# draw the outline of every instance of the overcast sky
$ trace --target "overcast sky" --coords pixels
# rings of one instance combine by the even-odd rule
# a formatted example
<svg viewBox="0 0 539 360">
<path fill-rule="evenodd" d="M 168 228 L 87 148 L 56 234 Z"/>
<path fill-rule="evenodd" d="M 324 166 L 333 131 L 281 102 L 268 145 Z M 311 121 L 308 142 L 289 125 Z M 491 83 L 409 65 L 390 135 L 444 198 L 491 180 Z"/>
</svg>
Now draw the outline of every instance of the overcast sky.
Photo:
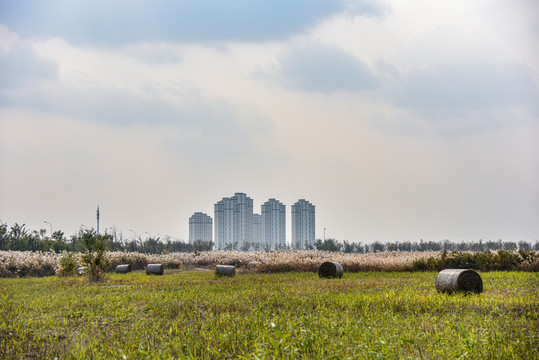
<svg viewBox="0 0 539 360">
<path fill-rule="evenodd" d="M 536 0 L 388 1 L 366 0 L 318 1 L 312 0 L 126 1 L 0 1 L 0 221 L 10 224 L 25 223 L 30 229 L 49 228 L 45 221 L 70 236 L 83 225 L 94 228 L 97 203 L 101 210 L 101 230 L 114 226 L 126 237 L 162 234 L 188 240 L 188 218 L 198 210 L 213 216 L 213 205 L 222 198 L 243 191 L 254 200 L 255 213 L 268 198 L 277 198 L 286 205 L 288 242 L 291 228 L 290 206 L 302 197 L 316 205 L 316 235 L 350 241 L 488 240 L 533 241 L 539 238 L 539 4 Z"/>
</svg>

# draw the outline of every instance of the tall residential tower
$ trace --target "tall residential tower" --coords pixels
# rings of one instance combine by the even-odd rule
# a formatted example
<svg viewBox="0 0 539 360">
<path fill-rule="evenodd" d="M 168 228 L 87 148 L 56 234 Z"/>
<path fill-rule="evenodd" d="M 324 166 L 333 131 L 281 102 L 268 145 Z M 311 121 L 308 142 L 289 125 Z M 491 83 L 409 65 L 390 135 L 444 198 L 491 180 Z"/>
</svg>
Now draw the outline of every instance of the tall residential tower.
<svg viewBox="0 0 539 360">
<path fill-rule="evenodd" d="M 217 249 L 221 250 L 226 249 L 234 249 L 239 250 L 247 248 L 251 246 L 253 242 L 253 200 L 243 193 L 237 193 L 232 197 L 223 199 L 215 204 L 214 209 L 216 244 Z"/>
<path fill-rule="evenodd" d="M 266 249 L 286 249 L 286 206 L 274 198 L 270 199 L 261 206 L 262 225 L 263 247 Z"/>
<path fill-rule="evenodd" d="M 213 242 L 212 225 L 212 218 L 206 214 L 201 212 L 195 212 L 189 219 L 189 243 L 194 245 L 194 242 L 198 240 L 206 242 Z"/>
<path fill-rule="evenodd" d="M 315 206 L 309 202 L 303 199 L 299 199 L 292 207 L 292 249 L 307 249 L 314 248 L 315 238 Z"/>
</svg>

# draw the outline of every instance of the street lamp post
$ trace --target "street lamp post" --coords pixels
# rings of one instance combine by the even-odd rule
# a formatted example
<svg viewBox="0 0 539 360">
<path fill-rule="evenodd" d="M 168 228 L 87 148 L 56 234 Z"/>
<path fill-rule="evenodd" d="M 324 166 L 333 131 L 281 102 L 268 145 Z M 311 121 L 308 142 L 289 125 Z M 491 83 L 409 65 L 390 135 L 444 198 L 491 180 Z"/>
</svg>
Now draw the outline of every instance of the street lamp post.
<svg viewBox="0 0 539 360">
<path fill-rule="evenodd" d="M 52 240 L 53 230 L 51 223 L 47 221 L 44 221 L 44 223 L 46 223 L 50 226 L 51 238 Z"/>
</svg>

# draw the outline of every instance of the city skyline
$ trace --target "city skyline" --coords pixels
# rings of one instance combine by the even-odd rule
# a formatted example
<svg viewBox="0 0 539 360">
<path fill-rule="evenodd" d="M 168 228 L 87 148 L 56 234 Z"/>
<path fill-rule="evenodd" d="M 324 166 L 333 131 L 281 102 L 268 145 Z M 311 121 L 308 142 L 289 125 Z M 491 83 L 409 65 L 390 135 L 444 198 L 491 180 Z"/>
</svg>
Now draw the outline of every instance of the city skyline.
<svg viewBox="0 0 539 360">
<path fill-rule="evenodd" d="M 292 205 L 290 215 L 292 226 L 292 235 L 289 242 L 287 237 L 286 214 L 286 205 L 274 198 L 269 199 L 261 205 L 260 214 L 254 213 L 253 200 L 244 193 L 236 193 L 231 197 L 224 197 L 214 205 L 214 218 L 202 212 L 195 212 L 189 219 L 189 244 L 197 240 L 212 241 L 215 249 L 220 250 L 224 249 L 249 250 L 263 250 L 293 248 L 299 248 L 294 239 L 299 236 L 303 248 L 313 248 L 315 239 L 315 207 L 308 200 L 300 199 Z M 207 225 L 215 221 L 214 237 L 208 236 L 203 239 L 198 234 L 204 233 Z M 241 235 L 242 231 L 246 233 L 245 227 L 252 222 L 252 231 L 245 235 Z M 294 235 L 295 228 L 300 235 Z"/>
<path fill-rule="evenodd" d="M 449 2 L 381 0 L 180 2 L 168 0 L 119 2 L 51 0 L 46 2 L 4 1 L 0 3 L 0 221 L 12 225 L 18 222 L 32 229 L 61 230 L 70 236 L 83 226 L 96 227 L 96 204 L 100 204 L 100 232 L 119 228 L 126 237 L 162 234 L 189 241 L 189 218 L 194 210 L 213 215 L 215 200 L 240 188 L 253 199 L 277 198 L 284 204 L 292 204 L 299 198 L 311 199 L 317 205 L 316 235 L 355 242 L 436 241 L 534 241 L 539 238 L 539 56 L 539 2 L 532 0 L 485 0 Z M 292 226 L 287 216 L 287 240 L 291 240 Z M 257 211 L 263 202 L 252 203 Z"/>
</svg>

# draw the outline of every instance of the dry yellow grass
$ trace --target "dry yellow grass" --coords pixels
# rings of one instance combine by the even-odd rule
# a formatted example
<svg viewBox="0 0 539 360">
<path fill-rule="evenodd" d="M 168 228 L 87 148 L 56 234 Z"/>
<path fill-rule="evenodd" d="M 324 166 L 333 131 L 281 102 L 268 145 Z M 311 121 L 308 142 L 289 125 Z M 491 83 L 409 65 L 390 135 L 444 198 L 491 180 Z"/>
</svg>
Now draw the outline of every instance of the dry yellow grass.
<svg viewBox="0 0 539 360">
<path fill-rule="evenodd" d="M 241 271 L 248 271 L 262 273 L 270 273 L 296 271 L 301 272 L 309 271 L 316 272 L 321 263 L 328 261 L 335 261 L 341 264 L 345 272 L 374 271 L 412 271 L 414 261 L 431 257 L 439 257 L 442 252 L 386 252 L 362 254 L 318 251 L 281 251 L 259 252 L 216 251 L 189 253 L 174 253 L 154 255 L 135 252 L 110 252 L 106 255 L 109 262 L 109 270 L 113 271 L 119 264 L 130 264 L 133 270 L 144 270 L 147 264 L 154 263 L 162 264 L 167 268 L 210 268 L 214 269 L 216 265 L 234 265 Z M 39 276 L 49 276 L 61 273 L 60 260 L 64 253 L 41 252 L 0 251 L 0 277 Z M 525 266 L 536 266 L 537 261 L 533 264 L 524 263 L 517 269 L 527 271 L 536 271 Z M 74 258 L 81 265 L 81 254 L 77 253 Z"/>
<path fill-rule="evenodd" d="M 175 253 L 156 255 L 149 255 L 136 252 L 111 252 L 107 253 L 110 269 L 114 269 L 118 264 L 131 264 L 133 270 L 141 270 L 149 263 L 161 263 L 167 268 L 176 268 L 213 267 L 219 264 L 226 265 L 231 265 L 251 271 L 260 272 L 317 271 L 320 264 L 326 261 L 336 261 L 343 265 L 344 271 L 410 271 L 415 260 L 439 255 L 439 252 L 391 252 L 360 254 L 352 254 L 317 251 L 282 251 L 258 252 L 215 251 L 198 253 Z M 57 274 L 61 271 L 59 263 L 62 254 L 51 252 L 34 252 L 0 251 L 0 277 L 35 276 L 44 276 Z M 74 256 L 81 265 L 80 253 Z"/>
</svg>

